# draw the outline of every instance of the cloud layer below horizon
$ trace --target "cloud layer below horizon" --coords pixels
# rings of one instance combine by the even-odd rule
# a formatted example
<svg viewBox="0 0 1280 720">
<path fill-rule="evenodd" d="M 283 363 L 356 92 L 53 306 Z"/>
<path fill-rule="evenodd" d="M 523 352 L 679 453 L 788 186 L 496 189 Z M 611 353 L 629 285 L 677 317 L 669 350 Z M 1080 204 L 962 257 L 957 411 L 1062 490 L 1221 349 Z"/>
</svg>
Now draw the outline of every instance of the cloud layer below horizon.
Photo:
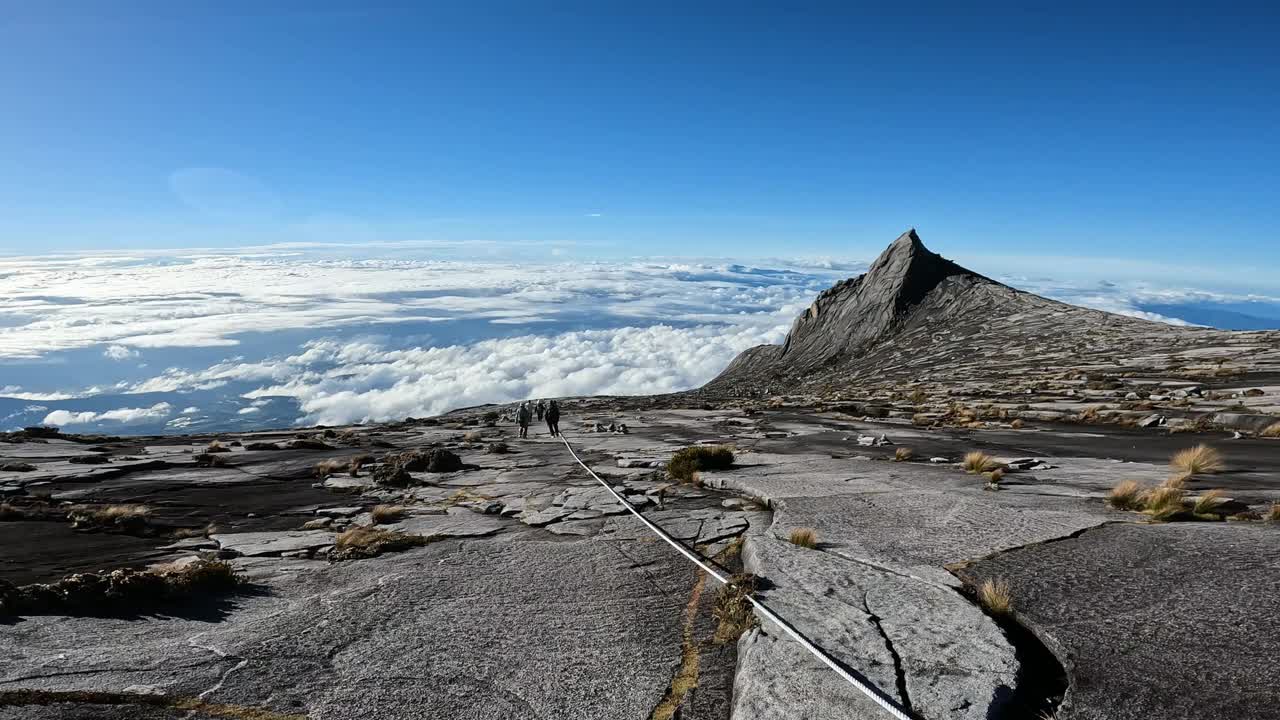
<svg viewBox="0 0 1280 720">
<path fill-rule="evenodd" d="M 69 427 L 191 429 L 216 411 L 188 402 L 195 392 L 240 427 L 280 422 L 270 403 L 283 398 L 296 404 L 290 422 L 338 424 L 434 414 L 461 406 L 541 396 L 661 393 L 696 387 L 717 374 L 739 351 L 758 344 L 781 342 L 795 315 L 824 287 L 865 270 L 865 263 L 679 261 L 657 260 L 549 264 L 326 257 L 284 249 L 269 251 L 0 259 L 0 362 L 23 378 L 0 389 L 0 396 L 49 404 L 39 421 Z M 1000 278 L 1010 284 L 1071 303 L 1163 321 L 1184 322 L 1151 309 L 1198 303 L 1277 303 L 1276 299 L 1225 295 L 1197 290 L 1103 283 L 1076 286 L 1046 279 Z M 15 405 L 6 422 L 31 421 Z"/>
</svg>

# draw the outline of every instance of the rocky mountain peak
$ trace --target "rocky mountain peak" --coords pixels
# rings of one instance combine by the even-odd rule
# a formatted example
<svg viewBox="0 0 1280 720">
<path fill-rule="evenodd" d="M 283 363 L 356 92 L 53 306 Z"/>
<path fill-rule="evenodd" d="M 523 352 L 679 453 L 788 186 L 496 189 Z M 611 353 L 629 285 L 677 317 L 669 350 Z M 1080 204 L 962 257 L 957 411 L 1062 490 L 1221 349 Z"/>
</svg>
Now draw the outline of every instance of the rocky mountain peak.
<svg viewBox="0 0 1280 720">
<path fill-rule="evenodd" d="M 956 277 L 994 283 L 926 249 L 914 228 L 903 233 L 884 250 L 864 275 L 843 281 L 820 294 L 813 304 L 797 318 L 780 353 L 792 366 L 809 367 L 830 362 L 837 357 L 855 354 L 870 343 L 886 335 L 937 287 L 950 278 Z"/>
</svg>

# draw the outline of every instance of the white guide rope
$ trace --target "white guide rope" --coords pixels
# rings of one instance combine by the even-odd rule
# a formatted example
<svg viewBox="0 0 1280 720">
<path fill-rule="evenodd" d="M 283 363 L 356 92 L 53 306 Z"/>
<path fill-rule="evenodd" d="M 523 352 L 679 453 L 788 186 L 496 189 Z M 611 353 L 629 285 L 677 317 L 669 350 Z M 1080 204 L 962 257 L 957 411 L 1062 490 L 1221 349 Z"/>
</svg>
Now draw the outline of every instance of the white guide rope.
<svg viewBox="0 0 1280 720">
<path fill-rule="evenodd" d="M 774 612 L 761 601 L 747 594 L 746 598 L 759 613 L 771 621 L 827 666 L 898 720 L 916 720 L 892 698 L 861 676 L 847 669 L 825 651 L 814 644 L 788 622 Z M 577 454 L 562 432 L 560 438 L 576 462 L 610 493 L 622 505 L 664 541 L 720 583 L 732 587 L 732 583 L 718 571 L 660 527 L 645 517 L 608 483 L 599 477 Z"/>
</svg>

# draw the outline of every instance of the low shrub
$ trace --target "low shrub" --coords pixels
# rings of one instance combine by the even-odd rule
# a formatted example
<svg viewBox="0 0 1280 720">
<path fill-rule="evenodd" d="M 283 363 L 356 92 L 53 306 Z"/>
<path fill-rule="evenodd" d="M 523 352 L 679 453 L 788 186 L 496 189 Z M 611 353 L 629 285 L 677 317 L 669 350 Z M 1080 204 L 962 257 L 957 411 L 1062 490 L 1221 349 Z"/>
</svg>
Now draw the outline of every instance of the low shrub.
<svg viewBox="0 0 1280 720">
<path fill-rule="evenodd" d="M 692 446 L 677 451 L 672 457 L 667 466 L 667 473 L 674 479 L 684 482 L 693 482 L 695 473 L 708 470 L 722 470 L 731 467 L 734 461 L 734 454 L 731 448 L 724 446 Z"/>
<path fill-rule="evenodd" d="M 506 454 L 510 452 L 509 446 L 504 442 L 495 442 L 488 445 L 486 452 L 490 454 Z"/>
<path fill-rule="evenodd" d="M 1269 425 L 1259 433 L 1260 437 L 1269 438 L 1280 438 L 1280 421 L 1278 421 Z"/>
<path fill-rule="evenodd" d="M 334 562 L 348 560 L 371 558 L 389 552 L 397 552 L 425 545 L 433 539 L 417 535 L 382 529 L 371 526 L 356 526 L 336 535 L 334 548 L 329 554 L 329 559 Z"/>
<path fill-rule="evenodd" d="M 69 576 L 54 583 L 17 586 L 0 581 L 0 616 L 10 615 L 113 614 L 141 614 L 155 612 L 170 606 L 201 598 L 234 593 L 248 585 L 229 563 L 213 560 L 195 560 L 153 567 L 147 570 L 121 569 L 105 573 L 82 573 Z"/>
<path fill-rule="evenodd" d="M 78 506 L 71 509 L 67 516 L 75 529 L 98 529 L 115 530 L 123 532 L 138 532 L 146 529 L 151 510 L 146 506 L 121 504 L 102 506 Z"/>
<path fill-rule="evenodd" d="M 914 454 L 913 450 L 908 447 L 899 447 L 895 449 L 894 458 L 894 462 L 903 462 L 911 460 L 913 458 Z"/>
</svg>

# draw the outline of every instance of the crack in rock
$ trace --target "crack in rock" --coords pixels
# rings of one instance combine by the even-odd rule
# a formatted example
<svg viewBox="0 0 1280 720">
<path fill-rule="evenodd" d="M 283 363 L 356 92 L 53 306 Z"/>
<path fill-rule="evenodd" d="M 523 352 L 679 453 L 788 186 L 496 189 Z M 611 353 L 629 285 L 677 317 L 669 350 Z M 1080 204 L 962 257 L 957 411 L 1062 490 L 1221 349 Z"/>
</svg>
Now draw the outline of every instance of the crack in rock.
<svg viewBox="0 0 1280 720">
<path fill-rule="evenodd" d="M 915 714 L 908 691 L 905 672 L 901 658 L 888 634 L 883 627 L 880 617 L 871 610 L 868 599 L 869 591 L 864 591 L 862 599 L 863 609 L 872 623 L 876 628 L 884 642 L 885 646 L 893 661 L 898 693 L 904 707 L 909 713 Z"/>
</svg>

